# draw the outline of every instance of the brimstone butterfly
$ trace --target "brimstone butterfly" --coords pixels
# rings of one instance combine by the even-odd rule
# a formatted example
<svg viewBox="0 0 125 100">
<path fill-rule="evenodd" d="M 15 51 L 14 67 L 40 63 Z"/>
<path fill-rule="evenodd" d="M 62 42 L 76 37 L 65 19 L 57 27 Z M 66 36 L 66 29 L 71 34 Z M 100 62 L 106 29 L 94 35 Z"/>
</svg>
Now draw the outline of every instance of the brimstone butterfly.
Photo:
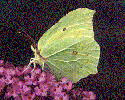
<svg viewBox="0 0 125 100">
<path fill-rule="evenodd" d="M 94 39 L 93 25 L 92 21 L 93 15 L 95 11 L 85 8 L 80 8 L 70 12 L 65 16 L 62 18 L 45 33 L 44 34 L 39 40 L 38 43 L 38 50 L 40 53 L 39 55 L 36 50 L 31 45 L 31 49 L 35 52 L 35 58 L 31 58 L 32 61 L 29 63 L 28 68 L 32 62 L 33 64 L 34 62 L 34 69 L 35 67 L 35 63 L 37 63 L 40 65 L 42 65 L 42 68 L 46 67 L 45 64 L 47 64 L 51 70 L 51 72 L 55 74 L 58 78 L 65 76 L 70 80 L 74 82 L 75 82 L 89 75 L 89 74 L 93 74 L 97 73 L 97 66 L 99 58 L 100 52 L 100 48 L 96 41 Z"/>
</svg>

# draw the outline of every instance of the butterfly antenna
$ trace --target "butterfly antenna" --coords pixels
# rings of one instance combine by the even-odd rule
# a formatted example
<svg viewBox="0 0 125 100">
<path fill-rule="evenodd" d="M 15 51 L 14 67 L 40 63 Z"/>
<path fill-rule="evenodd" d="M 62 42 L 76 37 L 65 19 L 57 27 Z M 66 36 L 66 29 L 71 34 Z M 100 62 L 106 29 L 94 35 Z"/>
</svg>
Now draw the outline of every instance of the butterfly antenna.
<svg viewBox="0 0 125 100">
<path fill-rule="evenodd" d="M 29 37 L 29 33 L 28 35 L 25 31 L 21 32 L 20 31 L 17 33 L 21 33 L 33 43 L 33 45 L 32 43 L 33 47 L 37 49 L 37 44 L 35 40 L 30 36 Z"/>
</svg>

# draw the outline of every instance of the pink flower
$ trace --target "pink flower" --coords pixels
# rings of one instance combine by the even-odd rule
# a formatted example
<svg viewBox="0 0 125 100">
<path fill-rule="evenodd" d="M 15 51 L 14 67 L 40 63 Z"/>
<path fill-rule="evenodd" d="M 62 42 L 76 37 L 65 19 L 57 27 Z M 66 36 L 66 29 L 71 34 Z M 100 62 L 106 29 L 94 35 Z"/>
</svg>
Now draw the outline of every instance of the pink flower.
<svg viewBox="0 0 125 100">
<path fill-rule="evenodd" d="M 62 79 L 61 77 L 61 82 L 62 84 L 66 84 L 67 80 L 66 76 L 65 78 L 64 76 Z"/>
<path fill-rule="evenodd" d="M 9 97 L 13 96 L 14 98 L 17 97 L 20 92 L 20 87 L 19 89 L 18 85 L 13 85 L 15 86 L 10 86 L 12 87 L 8 86 L 7 89 L 7 93 L 5 95 Z"/>
<path fill-rule="evenodd" d="M 27 66 L 24 66 L 22 73 L 26 74 L 32 71 L 32 68 Z"/>
<path fill-rule="evenodd" d="M 46 80 L 46 78 L 44 77 L 39 77 L 39 82 L 38 80 L 39 83 L 47 81 Z"/>
<path fill-rule="evenodd" d="M 0 66 L 4 66 L 4 60 L 0 60 Z"/>
<path fill-rule="evenodd" d="M 16 67 L 15 72 L 17 73 L 14 73 L 18 76 L 20 76 L 24 73 L 21 72 L 23 72 L 23 68 L 19 67 Z"/>
<path fill-rule="evenodd" d="M 38 86 L 34 88 L 36 95 L 41 96 L 47 96 L 47 92 L 48 88 L 46 85 L 45 85 L 41 86 L 40 90 L 38 87 Z"/>
<path fill-rule="evenodd" d="M 41 69 L 36 68 L 34 71 L 34 72 L 37 76 L 38 73 L 38 76 L 41 72 Z"/>
<path fill-rule="evenodd" d="M 25 76 L 24 77 L 26 86 L 27 85 L 32 85 L 33 81 L 32 83 L 32 80 L 31 80 L 29 75 Z"/>
<path fill-rule="evenodd" d="M 7 75 L 6 76 L 5 83 L 8 84 L 9 84 L 13 83 L 13 79 L 12 81 L 11 76 Z"/>
<path fill-rule="evenodd" d="M 36 94 L 36 95 L 40 96 L 41 94 L 41 92 L 39 88 L 38 87 L 37 85 L 34 89 Z"/>
<path fill-rule="evenodd" d="M 21 97 L 18 96 L 13 99 L 15 100 L 22 100 Z"/>
<path fill-rule="evenodd" d="M 55 98 L 55 100 L 58 98 L 61 98 L 59 100 L 62 98 L 63 98 L 63 97 L 65 93 L 61 91 L 63 90 L 62 86 L 58 86 L 60 87 L 53 87 L 51 88 L 51 92 L 50 93 L 52 94 L 49 94 Z"/>
<path fill-rule="evenodd" d="M 44 72 L 42 72 L 39 77 L 39 82 L 38 80 L 39 83 L 47 81 L 46 80 L 46 73 Z"/>
<path fill-rule="evenodd" d="M 61 100 L 63 98 L 59 96 L 54 96 L 54 100 Z"/>
<path fill-rule="evenodd" d="M 4 95 L 8 97 L 9 97 L 13 96 L 14 98 L 18 96 L 18 95 L 14 90 L 10 90 L 9 92 Z"/>
<path fill-rule="evenodd" d="M 69 100 L 69 96 L 67 94 L 63 96 L 63 100 Z"/>
<path fill-rule="evenodd" d="M 17 92 L 15 91 L 13 91 L 12 95 L 14 98 L 18 96 Z"/>
<path fill-rule="evenodd" d="M 14 70 L 11 68 L 5 68 L 5 74 L 12 76 L 15 75 L 15 70 Z"/>
<path fill-rule="evenodd" d="M 0 79 L 0 93 L 3 88 L 4 88 L 5 84 L 4 80 L 1 78 Z"/>
<path fill-rule="evenodd" d="M 31 88 L 25 85 L 23 85 L 23 88 L 24 92 L 30 91 L 31 89 Z"/>
<path fill-rule="evenodd" d="M 59 95 L 54 95 L 54 100 L 69 100 L 69 96 L 65 93 L 63 92 Z"/>
<path fill-rule="evenodd" d="M 37 69 L 37 67 L 32 73 L 31 71 L 32 69 L 30 68 L 23 72 L 26 68 L 16 67 L 15 70 L 11 68 L 13 66 L 6 62 L 6 68 L 0 67 L 0 73 L 1 74 L 3 74 L 3 76 L 4 77 L 0 78 L 0 93 L 6 84 L 8 85 L 7 90 L 5 94 L 5 96 L 11 97 L 12 96 L 13 96 L 15 100 L 33 100 L 35 97 L 35 95 L 42 96 L 40 97 L 44 96 L 44 97 L 48 95 L 47 93 L 51 93 L 50 94 L 49 96 L 53 96 L 51 97 L 55 99 L 53 100 L 61 100 L 59 99 L 65 100 L 69 100 L 69 95 L 65 93 L 73 88 L 72 87 L 72 83 L 70 80 L 68 83 L 68 79 L 65 77 L 62 78 L 60 82 L 58 82 L 54 79 L 57 78 L 48 71 L 45 72 L 44 70 L 41 74 L 41 69 Z M 93 92 L 82 91 L 82 89 L 77 89 L 75 92 L 75 90 L 72 92 L 74 97 L 77 99 L 77 97 L 82 98 L 84 100 L 95 100 L 96 96 Z M 20 79 L 16 76 L 22 76 L 20 75 L 24 76 L 24 82 L 19 80 Z M 30 88 L 32 87 L 26 85 L 29 85 L 38 85 L 34 88 Z M 0 66 L 3 64 L 3 61 L 0 60 Z M 34 89 L 35 93 L 34 91 L 32 94 L 31 89 Z M 31 75 L 31 77 L 27 74 L 30 73 Z M 20 93 L 20 97 L 19 95 Z"/>
<path fill-rule="evenodd" d="M 19 78 L 12 77 L 14 78 L 12 78 L 13 82 L 13 85 L 17 84 L 16 85 L 19 83 Z"/>
<path fill-rule="evenodd" d="M 13 88 L 12 89 L 16 94 L 17 95 L 20 93 L 21 87 L 20 88 L 18 84 L 16 84 L 12 86 Z"/>
<path fill-rule="evenodd" d="M 65 100 L 63 98 L 65 93 L 63 92 L 59 94 L 53 95 L 54 99 L 55 100 Z"/>
<path fill-rule="evenodd" d="M 11 90 L 6 93 L 5 94 L 6 97 L 10 98 L 12 95 L 13 91 Z"/>
<path fill-rule="evenodd" d="M 34 100 L 35 96 L 35 93 L 31 94 L 24 95 L 20 96 L 22 97 L 22 100 Z"/>
<path fill-rule="evenodd" d="M 36 78 L 36 74 L 32 72 L 31 75 L 30 82 L 31 80 L 33 85 L 37 85 L 38 83 L 37 79 Z"/>
<path fill-rule="evenodd" d="M 51 73 L 47 71 L 47 74 L 46 72 L 47 79 L 51 80 L 55 80 L 56 76 L 51 74 Z"/>
<path fill-rule="evenodd" d="M 38 82 L 36 78 L 35 73 L 31 73 L 31 79 L 29 75 L 28 75 L 24 77 L 25 81 L 25 84 L 28 85 L 33 85 L 31 84 L 36 85 L 38 84 Z"/>
<path fill-rule="evenodd" d="M 82 94 L 85 95 L 82 99 L 83 100 L 95 100 L 96 99 L 96 95 L 91 91 L 90 92 L 84 91 L 83 90 Z"/>
<path fill-rule="evenodd" d="M 0 75 L 2 75 L 4 71 L 4 68 L 2 67 L 0 67 Z"/>
<path fill-rule="evenodd" d="M 40 75 L 42 77 L 46 77 L 47 74 L 43 71 Z"/>
<path fill-rule="evenodd" d="M 5 63 L 5 68 L 11 68 L 12 67 L 10 63 L 8 62 Z"/>
<path fill-rule="evenodd" d="M 28 75 L 26 76 L 24 76 L 25 81 L 26 80 L 29 80 L 30 78 L 30 76 Z"/>
<path fill-rule="evenodd" d="M 21 87 L 25 84 L 21 81 L 18 81 L 20 82 L 16 84 L 20 87 Z"/>
<path fill-rule="evenodd" d="M 31 92 L 31 88 L 25 85 L 24 84 L 21 90 L 21 94 L 23 95 L 28 94 Z"/>
<path fill-rule="evenodd" d="M 47 76 L 46 74 L 47 78 L 46 77 L 47 80 L 46 81 L 48 86 L 49 86 L 53 87 L 54 85 L 54 87 L 59 85 L 59 81 L 58 83 L 55 79 L 56 79 L 56 76 L 51 74 L 48 70 Z"/>
<path fill-rule="evenodd" d="M 54 83 L 58 82 L 54 79 L 57 78 L 53 75 L 49 73 L 47 73 L 47 79 L 46 77 L 47 82 L 46 80 L 48 86 L 52 86 L 56 84 Z"/>
<path fill-rule="evenodd" d="M 41 89 L 43 89 L 47 91 L 48 90 L 48 86 L 45 84 L 41 84 L 39 85 Z"/>
<path fill-rule="evenodd" d="M 72 82 L 70 80 L 68 83 L 64 85 L 64 89 L 67 89 L 65 90 L 70 91 L 72 88 Z"/>
</svg>

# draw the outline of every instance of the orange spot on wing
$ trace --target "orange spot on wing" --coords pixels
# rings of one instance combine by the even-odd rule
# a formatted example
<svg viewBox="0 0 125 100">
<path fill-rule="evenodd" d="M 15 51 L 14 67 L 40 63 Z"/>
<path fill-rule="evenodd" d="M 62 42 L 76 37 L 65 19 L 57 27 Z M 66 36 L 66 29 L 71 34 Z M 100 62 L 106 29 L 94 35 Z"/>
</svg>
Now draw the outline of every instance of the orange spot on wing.
<svg viewBox="0 0 125 100">
<path fill-rule="evenodd" d="M 63 28 L 63 31 L 67 30 L 65 29 L 67 28 Z"/>
<path fill-rule="evenodd" d="M 76 51 L 72 51 L 74 52 L 71 54 L 75 55 L 79 52 Z"/>
</svg>

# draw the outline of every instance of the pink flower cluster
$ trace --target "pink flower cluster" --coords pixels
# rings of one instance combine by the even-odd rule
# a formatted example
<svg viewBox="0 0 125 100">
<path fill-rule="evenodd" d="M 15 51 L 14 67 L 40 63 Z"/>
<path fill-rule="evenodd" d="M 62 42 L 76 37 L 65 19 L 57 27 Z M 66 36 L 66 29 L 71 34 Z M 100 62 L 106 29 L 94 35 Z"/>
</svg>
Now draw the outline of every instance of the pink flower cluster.
<svg viewBox="0 0 125 100">
<path fill-rule="evenodd" d="M 25 68 L 26 70 L 26 67 L 22 68 L 20 67 L 16 67 L 12 65 L 7 62 L 6 61 L 5 65 L 3 60 L 0 60 L 0 91 L 1 93 L 6 85 L 6 90 L 4 94 L 4 98 L 7 99 L 13 97 L 14 99 L 15 100 L 32 100 L 36 98 L 39 98 L 39 100 L 43 100 L 48 97 L 50 98 L 51 96 L 51 100 L 69 100 L 69 92 L 73 87 L 72 82 L 70 81 L 68 82 L 66 77 L 62 78 L 61 81 L 57 82 L 55 79 L 56 77 L 50 73 L 50 72 L 46 70 L 47 71 L 41 71 L 41 69 L 35 68 L 35 69 L 32 73 L 31 70 L 33 69 L 29 68 L 28 70 L 24 71 Z M 94 93 L 93 92 L 89 92 L 85 91 L 79 92 L 75 90 L 72 90 L 73 94 L 74 92 L 74 97 L 76 96 L 77 98 L 76 94 L 80 96 L 81 94 L 82 96 L 82 100 L 95 100 L 96 97 Z"/>
</svg>

